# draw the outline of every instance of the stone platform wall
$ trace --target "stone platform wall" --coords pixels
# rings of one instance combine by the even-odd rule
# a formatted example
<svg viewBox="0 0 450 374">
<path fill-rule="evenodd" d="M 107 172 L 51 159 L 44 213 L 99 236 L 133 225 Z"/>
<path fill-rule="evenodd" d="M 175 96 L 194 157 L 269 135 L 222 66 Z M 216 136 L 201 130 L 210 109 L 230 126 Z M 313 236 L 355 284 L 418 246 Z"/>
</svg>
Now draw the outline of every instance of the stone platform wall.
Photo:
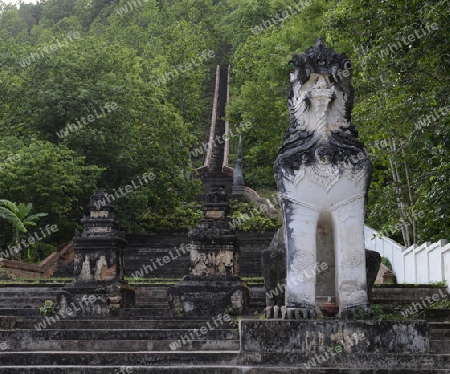
<svg viewBox="0 0 450 374">
<path fill-rule="evenodd" d="M 177 278 L 188 274 L 189 260 L 189 256 L 188 252 L 182 250 L 192 241 L 185 235 L 162 235 L 132 234 L 127 236 L 128 244 L 125 250 L 124 259 L 124 275 L 130 277 L 139 274 L 147 278 L 156 277 Z M 261 266 L 261 251 L 268 248 L 273 237 L 274 232 L 261 234 L 255 233 L 238 233 L 238 237 L 240 248 L 240 276 L 250 277 L 262 275 Z M 166 255 L 166 263 L 162 262 Z"/>
<path fill-rule="evenodd" d="M 385 366 L 392 368 L 393 363 L 388 361 L 389 356 L 397 360 L 402 357 L 411 361 L 411 357 L 429 354 L 429 334 L 428 323 L 424 321 L 349 321 L 332 319 L 328 320 L 304 321 L 272 320 L 254 320 L 244 319 L 240 321 L 241 343 L 241 356 L 243 364 L 266 364 L 274 362 L 295 365 L 306 363 L 313 358 L 323 367 L 336 367 L 337 363 L 346 361 L 344 367 L 348 366 L 353 359 L 354 365 L 360 365 L 366 360 L 375 360 L 386 359 Z"/>
</svg>

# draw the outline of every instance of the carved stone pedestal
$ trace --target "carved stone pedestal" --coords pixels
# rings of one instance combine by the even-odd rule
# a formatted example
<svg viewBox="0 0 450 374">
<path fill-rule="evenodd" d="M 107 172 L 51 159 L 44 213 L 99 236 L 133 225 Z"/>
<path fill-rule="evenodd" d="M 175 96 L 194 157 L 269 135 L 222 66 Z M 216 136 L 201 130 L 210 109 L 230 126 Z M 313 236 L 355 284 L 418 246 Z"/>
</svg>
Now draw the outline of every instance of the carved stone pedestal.
<svg viewBox="0 0 450 374">
<path fill-rule="evenodd" d="M 84 314 L 103 314 L 107 311 L 111 314 L 118 314 L 118 309 L 133 306 L 135 301 L 135 290 L 123 278 L 123 252 L 126 244 L 125 233 L 119 230 L 119 225 L 114 212 L 114 207 L 110 197 L 104 190 L 99 190 L 91 197 L 89 216 L 82 219 L 83 231 L 74 233 L 74 272 L 76 279 L 72 283 L 65 287 L 57 301 L 60 308 L 72 305 L 83 304 L 84 308 L 80 308 Z"/>
<path fill-rule="evenodd" d="M 243 284 L 238 276 L 199 276 L 187 275 L 175 286 L 169 288 L 168 293 L 169 306 L 174 309 L 176 315 L 212 316 L 224 313 L 231 315 L 242 315 L 249 301 L 249 291 L 247 286 Z"/>
<path fill-rule="evenodd" d="M 294 372 L 347 373 L 361 373 L 370 370 L 377 373 L 388 372 L 394 368 L 402 368 L 398 372 L 413 373 L 415 367 L 424 368 L 413 362 L 425 356 L 427 362 L 431 362 L 431 356 L 426 356 L 429 352 L 429 329 L 427 321 L 355 321 L 332 319 L 317 321 L 267 320 L 243 319 L 240 322 L 241 348 L 240 355 L 241 364 L 250 366 L 257 365 L 271 365 L 288 366 L 299 370 Z"/>
<path fill-rule="evenodd" d="M 185 276 L 178 284 L 168 289 L 168 298 L 169 304 L 178 315 L 214 315 L 224 313 L 235 315 L 239 315 L 243 313 L 249 302 L 249 291 L 247 286 L 243 284 L 238 276 L 239 272 L 239 247 L 235 233 L 229 224 L 231 220 L 225 216 L 228 204 L 224 191 L 209 193 L 205 204 L 206 218 L 202 220 L 196 229 L 191 231 L 190 236 L 193 240 L 190 251 L 190 275 Z"/>
<path fill-rule="evenodd" d="M 286 270 L 286 247 L 284 239 L 284 229 L 282 226 L 274 236 L 269 248 L 262 252 L 262 270 L 264 279 L 266 295 L 266 318 L 282 318 L 285 310 Z M 365 250 L 366 276 L 367 278 L 368 290 L 371 290 L 374 283 L 380 267 L 381 259 L 379 252 Z M 305 278 L 309 275 L 315 275 L 317 284 L 321 279 L 323 284 L 325 274 L 330 270 L 327 263 L 322 262 L 311 271 L 303 273 Z M 317 297 L 319 308 L 322 302 L 327 299 L 319 300 Z"/>
</svg>

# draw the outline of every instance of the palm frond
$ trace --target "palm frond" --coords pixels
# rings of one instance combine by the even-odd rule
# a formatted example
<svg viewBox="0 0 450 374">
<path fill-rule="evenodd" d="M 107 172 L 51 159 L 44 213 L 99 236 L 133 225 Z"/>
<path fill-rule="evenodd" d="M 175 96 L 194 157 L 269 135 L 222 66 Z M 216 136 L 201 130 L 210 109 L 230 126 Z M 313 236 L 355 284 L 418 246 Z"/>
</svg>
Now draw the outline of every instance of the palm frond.
<svg viewBox="0 0 450 374">
<path fill-rule="evenodd" d="M 4 207 L 0 207 L 0 218 L 2 218 L 8 220 L 14 227 L 23 232 L 27 232 L 27 230 L 19 218 L 12 212 L 8 209 Z"/>
<path fill-rule="evenodd" d="M 38 220 L 40 218 L 48 215 L 48 213 L 36 213 L 38 214 L 31 215 L 27 217 L 26 217 L 25 221 L 29 222 L 33 222 Z"/>
<path fill-rule="evenodd" d="M 0 199 L 0 205 L 6 206 L 8 209 L 17 215 L 17 214 L 19 210 L 16 204 L 8 200 L 2 199 Z"/>
<path fill-rule="evenodd" d="M 25 205 L 25 213 L 27 216 L 32 209 L 33 207 L 33 204 L 31 203 L 29 203 Z"/>
</svg>

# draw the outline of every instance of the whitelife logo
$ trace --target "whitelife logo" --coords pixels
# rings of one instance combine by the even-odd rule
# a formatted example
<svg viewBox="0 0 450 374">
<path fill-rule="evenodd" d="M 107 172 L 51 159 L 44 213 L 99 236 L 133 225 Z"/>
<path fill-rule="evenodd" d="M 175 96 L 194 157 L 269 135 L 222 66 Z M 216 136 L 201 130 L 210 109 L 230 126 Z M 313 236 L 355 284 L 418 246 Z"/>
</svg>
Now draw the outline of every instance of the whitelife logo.
<svg viewBox="0 0 450 374">
<path fill-rule="evenodd" d="M 83 122 L 82 125 L 77 117 L 75 122 L 79 125 L 78 126 L 74 123 L 66 125 L 64 129 L 55 134 L 61 139 L 68 135 L 72 132 L 75 132 L 82 128 L 83 126 L 93 122 L 97 119 L 107 117 L 105 116 L 118 108 L 118 104 L 114 102 L 108 102 L 102 107 L 98 110 L 103 114 L 99 114 L 95 109 L 93 113 L 94 114 L 90 114 L 85 117 L 81 117 L 81 122 Z M 106 108 L 107 114 L 105 111 Z M 87 124 L 86 119 L 88 122 Z"/>
<path fill-rule="evenodd" d="M 177 256 L 174 255 L 171 249 L 167 255 L 162 257 L 163 258 L 157 257 L 156 260 L 157 264 L 161 267 L 168 263 L 172 260 L 179 258 L 187 252 L 194 248 L 194 244 L 189 244 L 185 245 L 185 243 L 181 244 L 179 250 L 176 246 L 175 249 Z M 134 272 L 132 276 L 135 280 L 142 277 L 150 272 L 152 272 L 158 268 L 156 264 L 155 265 L 155 260 L 151 259 L 151 264 L 143 265 L 141 269 Z M 180 252 L 181 249 L 182 255 Z"/>
<path fill-rule="evenodd" d="M 99 200 L 94 202 L 97 210 L 100 210 L 104 206 L 109 203 L 113 202 L 120 198 L 125 196 L 130 193 L 140 188 L 144 185 L 143 181 L 146 183 L 155 179 L 156 178 L 155 173 L 151 172 L 142 174 L 143 182 L 139 176 L 138 178 L 139 182 L 138 186 L 133 179 L 131 182 L 132 184 L 127 185 L 123 188 L 121 186 L 118 190 L 114 189 L 114 194 L 107 194 L 106 199 Z M 124 191 L 125 188 L 125 193 Z"/>
<path fill-rule="evenodd" d="M 0 258 L 6 259 L 13 256 L 13 255 L 18 253 L 24 249 L 28 248 L 28 246 L 36 243 L 37 242 L 42 240 L 53 233 L 58 231 L 58 226 L 55 224 L 51 225 L 47 224 L 44 229 L 40 229 L 41 236 L 38 235 L 40 234 L 36 231 L 32 234 L 26 239 L 22 239 L 17 246 L 8 246 L 8 249 L 0 253 Z M 23 249 L 22 247 L 23 244 Z"/>
<path fill-rule="evenodd" d="M 231 318 L 228 314 L 224 313 L 226 314 L 221 314 L 211 320 L 214 325 L 213 327 L 210 322 L 206 322 L 206 326 L 202 326 L 200 329 L 194 329 L 194 333 L 190 332 L 189 335 L 185 334 L 180 336 L 180 339 L 170 344 L 170 349 L 175 350 L 181 348 L 182 344 L 186 344 L 194 340 L 202 337 L 199 335 L 204 335 L 213 330 L 217 328 L 221 325 L 226 322 L 230 322 Z M 196 338 L 194 335 L 195 332 Z"/>
<path fill-rule="evenodd" d="M 94 295 L 84 295 L 78 302 L 79 307 L 76 306 L 74 302 L 70 303 L 71 307 L 67 306 L 64 310 L 61 310 L 53 316 L 49 317 L 46 317 L 44 321 L 40 322 L 34 326 L 37 331 L 41 331 L 41 330 L 51 326 L 51 324 L 55 323 L 61 319 L 64 319 L 69 317 L 80 312 L 91 312 L 90 305 L 94 303 L 98 298 Z"/>
<path fill-rule="evenodd" d="M 45 56 L 44 52 L 49 55 L 68 45 L 70 41 L 75 41 L 80 38 L 80 32 L 69 32 L 62 42 L 58 39 L 56 39 L 56 44 L 52 44 L 48 46 L 38 49 L 39 53 L 30 53 L 30 57 L 26 58 L 19 62 L 20 66 L 24 68 L 30 65 L 34 62 L 40 59 Z"/>
</svg>

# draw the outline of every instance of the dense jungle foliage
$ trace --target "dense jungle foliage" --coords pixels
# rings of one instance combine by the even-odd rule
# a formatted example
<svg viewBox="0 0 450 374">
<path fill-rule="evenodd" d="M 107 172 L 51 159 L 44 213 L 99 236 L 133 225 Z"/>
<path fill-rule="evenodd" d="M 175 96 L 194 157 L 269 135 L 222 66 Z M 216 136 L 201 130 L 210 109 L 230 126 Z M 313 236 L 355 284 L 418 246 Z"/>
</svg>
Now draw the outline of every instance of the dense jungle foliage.
<svg viewBox="0 0 450 374">
<path fill-rule="evenodd" d="M 201 163 L 201 156 L 194 157 L 191 152 L 205 140 L 211 107 L 215 65 L 229 62 L 232 67 L 231 100 L 226 111 L 232 127 L 248 120 L 253 126 L 243 134 L 244 152 L 244 173 L 247 185 L 255 189 L 275 190 L 272 167 L 288 121 L 285 93 L 289 84 L 286 65 L 293 53 L 301 53 L 323 35 L 327 45 L 348 54 L 353 63 L 353 81 L 356 97 L 352 120 L 372 157 L 374 171 L 370 190 L 367 223 L 405 245 L 450 237 L 450 157 L 450 65 L 450 8 L 447 1 L 363 0 L 260 0 L 45 0 L 32 4 L 8 5 L 0 0 L 0 198 L 18 205 L 33 203 L 30 213 L 48 213 L 35 222 L 35 228 L 56 224 L 59 229 L 36 247 L 33 260 L 43 258 L 54 245 L 70 240 L 95 188 L 106 188 L 111 194 L 133 183 L 140 186 L 116 201 L 123 226 L 133 233 L 151 227 L 154 231 L 176 216 L 187 225 L 199 217 L 192 204 L 199 189 L 199 182 L 190 178 L 191 169 Z M 21 218 L 6 204 L 0 212 L 0 244 L 3 249 L 13 243 Z M 152 173 L 156 178 L 139 185 L 144 173 Z"/>
</svg>

